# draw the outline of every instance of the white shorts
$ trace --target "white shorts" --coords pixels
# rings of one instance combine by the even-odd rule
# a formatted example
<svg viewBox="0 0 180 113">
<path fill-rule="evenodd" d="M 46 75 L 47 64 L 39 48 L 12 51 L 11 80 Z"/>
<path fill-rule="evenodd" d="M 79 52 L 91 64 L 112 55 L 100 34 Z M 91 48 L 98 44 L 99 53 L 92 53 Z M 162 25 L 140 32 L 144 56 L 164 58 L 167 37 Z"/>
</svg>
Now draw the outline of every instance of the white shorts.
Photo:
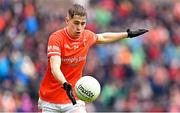
<svg viewBox="0 0 180 113">
<path fill-rule="evenodd" d="M 85 107 L 85 102 L 81 101 L 82 100 L 77 100 L 77 104 L 73 105 L 72 103 L 64 104 L 56 104 L 45 101 L 39 98 L 38 103 L 38 108 L 41 112 L 45 113 L 43 112 L 47 113 L 45 112 L 54 112 L 58 113 L 56 112 L 63 113 L 87 113 Z"/>
</svg>

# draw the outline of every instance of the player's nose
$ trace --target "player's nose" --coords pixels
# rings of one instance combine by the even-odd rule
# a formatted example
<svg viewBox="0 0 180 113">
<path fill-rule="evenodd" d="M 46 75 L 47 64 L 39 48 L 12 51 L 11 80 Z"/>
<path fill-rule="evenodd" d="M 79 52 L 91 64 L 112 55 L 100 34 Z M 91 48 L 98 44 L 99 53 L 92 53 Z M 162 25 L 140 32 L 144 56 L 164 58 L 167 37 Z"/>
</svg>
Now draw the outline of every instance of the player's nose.
<svg viewBox="0 0 180 113">
<path fill-rule="evenodd" d="M 77 28 L 78 32 L 79 31 L 82 29 L 81 25 L 78 25 Z"/>
</svg>

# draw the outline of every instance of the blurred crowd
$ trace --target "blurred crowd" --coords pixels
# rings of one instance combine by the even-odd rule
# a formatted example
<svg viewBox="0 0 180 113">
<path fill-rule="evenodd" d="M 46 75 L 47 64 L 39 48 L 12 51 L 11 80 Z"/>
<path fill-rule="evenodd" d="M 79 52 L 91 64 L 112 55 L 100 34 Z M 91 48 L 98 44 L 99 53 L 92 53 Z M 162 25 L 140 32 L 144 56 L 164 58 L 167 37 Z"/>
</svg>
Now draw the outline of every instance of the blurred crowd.
<svg viewBox="0 0 180 113">
<path fill-rule="evenodd" d="M 40 82 L 46 69 L 47 62 L 46 47 L 49 35 L 54 31 L 65 26 L 64 19 L 66 15 L 66 11 L 71 4 L 78 2 L 86 7 L 88 13 L 87 28 L 97 33 L 108 32 L 125 31 L 129 28 L 134 29 L 142 28 L 149 29 L 149 32 L 141 36 L 132 39 L 128 38 L 114 43 L 108 44 L 96 45 L 91 48 L 88 55 L 86 66 L 84 70 L 84 75 L 91 75 L 98 79 L 101 85 L 101 94 L 95 102 L 87 104 L 87 110 L 93 112 L 99 111 L 103 112 L 107 111 L 146 112 L 180 112 L 180 0 L 0 0 L 0 112 L 28 112 L 37 111 L 38 91 Z"/>
</svg>

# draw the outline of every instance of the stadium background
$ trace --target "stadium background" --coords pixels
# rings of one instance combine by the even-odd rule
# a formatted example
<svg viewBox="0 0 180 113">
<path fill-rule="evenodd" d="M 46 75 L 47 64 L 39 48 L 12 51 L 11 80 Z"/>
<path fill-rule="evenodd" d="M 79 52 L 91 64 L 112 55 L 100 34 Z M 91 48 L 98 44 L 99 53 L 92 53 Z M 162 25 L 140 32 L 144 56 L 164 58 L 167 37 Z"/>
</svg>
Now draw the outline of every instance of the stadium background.
<svg viewBox="0 0 180 113">
<path fill-rule="evenodd" d="M 64 26 L 64 18 L 66 15 L 66 11 L 70 4 L 80 1 L 87 9 L 88 15 L 87 28 L 97 33 L 109 31 L 124 31 L 128 28 L 134 29 L 141 28 L 149 29 L 149 33 L 133 39 L 126 39 L 115 43 L 103 45 L 98 45 L 94 46 L 90 49 L 84 74 L 87 75 L 92 75 L 98 79 L 102 86 L 102 93 L 96 101 L 87 105 L 87 111 L 93 111 L 111 112 L 118 111 L 130 111 L 134 112 L 157 111 L 180 112 L 180 28 L 180 0 L 75 0 L 0 0 L 0 111 L 9 112 L 7 111 L 18 112 L 24 112 L 37 111 L 38 90 L 40 81 L 42 78 L 47 64 L 46 47 L 48 36 L 54 31 Z"/>
</svg>

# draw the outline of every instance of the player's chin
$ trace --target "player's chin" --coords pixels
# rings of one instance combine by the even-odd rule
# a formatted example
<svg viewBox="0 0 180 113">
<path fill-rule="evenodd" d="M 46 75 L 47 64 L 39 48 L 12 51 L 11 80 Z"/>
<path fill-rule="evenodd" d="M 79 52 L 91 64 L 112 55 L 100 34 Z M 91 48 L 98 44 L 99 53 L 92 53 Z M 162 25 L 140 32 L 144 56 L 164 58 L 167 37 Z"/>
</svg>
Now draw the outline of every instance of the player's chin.
<svg viewBox="0 0 180 113">
<path fill-rule="evenodd" d="M 76 33 L 75 37 L 76 36 L 78 39 L 81 35 L 81 33 Z"/>
</svg>

